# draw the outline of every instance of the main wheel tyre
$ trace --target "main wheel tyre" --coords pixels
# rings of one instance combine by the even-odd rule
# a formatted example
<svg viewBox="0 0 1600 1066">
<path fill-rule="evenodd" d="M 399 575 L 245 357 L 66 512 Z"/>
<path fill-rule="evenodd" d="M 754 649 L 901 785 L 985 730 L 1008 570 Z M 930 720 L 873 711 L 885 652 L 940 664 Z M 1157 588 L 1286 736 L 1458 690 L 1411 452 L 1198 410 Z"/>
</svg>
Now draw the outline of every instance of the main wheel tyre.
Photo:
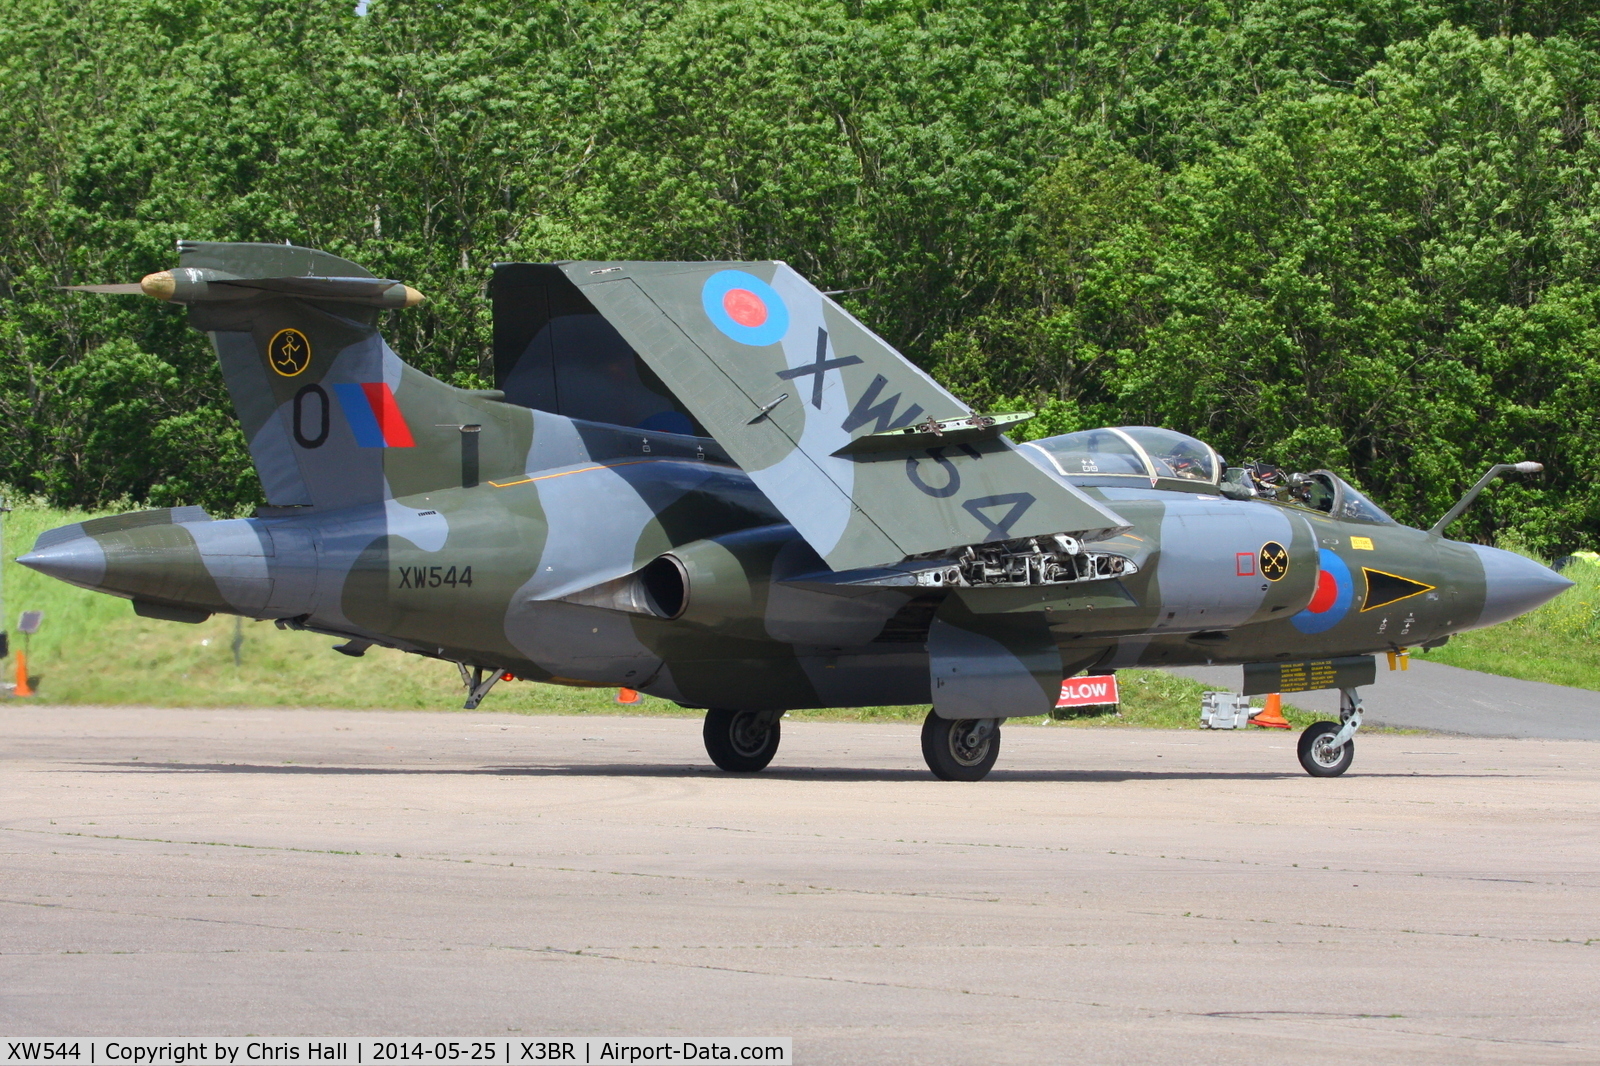
<svg viewBox="0 0 1600 1066">
<path fill-rule="evenodd" d="M 1298 757 L 1304 769 L 1312 776 L 1327 777 L 1337 776 L 1345 772 L 1353 762 L 1353 738 L 1337 748 L 1330 741 L 1342 729 L 1339 723 L 1321 721 L 1311 725 L 1302 733 L 1298 743 Z"/>
<path fill-rule="evenodd" d="M 923 727 L 921 741 L 925 761 L 935 776 L 945 781 L 978 781 L 987 775 L 997 761 L 1001 737 L 998 723 L 992 724 L 985 735 L 981 727 L 986 720 L 957 720 L 941 718 L 930 710 Z"/>
<path fill-rule="evenodd" d="M 779 718 L 757 712 L 722 709 L 712 709 L 707 712 L 703 728 L 703 736 L 707 752 L 714 764 L 724 771 L 749 773 L 762 770 L 770 763 L 779 746 L 781 731 Z"/>
</svg>

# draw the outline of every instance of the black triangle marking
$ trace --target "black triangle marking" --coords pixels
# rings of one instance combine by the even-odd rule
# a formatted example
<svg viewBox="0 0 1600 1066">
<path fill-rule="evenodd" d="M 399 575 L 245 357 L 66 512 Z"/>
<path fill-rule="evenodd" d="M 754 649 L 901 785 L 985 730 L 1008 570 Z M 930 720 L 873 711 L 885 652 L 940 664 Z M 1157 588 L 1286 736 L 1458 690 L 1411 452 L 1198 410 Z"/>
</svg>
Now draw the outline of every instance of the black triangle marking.
<svg viewBox="0 0 1600 1066">
<path fill-rule="evenodd" d="M 1365 612 L 1434 590 L 1436 586 L 1363 566 L 1362 570 L 1366 581 L 1366 596 L 1361 610 Z"/>
</svg>

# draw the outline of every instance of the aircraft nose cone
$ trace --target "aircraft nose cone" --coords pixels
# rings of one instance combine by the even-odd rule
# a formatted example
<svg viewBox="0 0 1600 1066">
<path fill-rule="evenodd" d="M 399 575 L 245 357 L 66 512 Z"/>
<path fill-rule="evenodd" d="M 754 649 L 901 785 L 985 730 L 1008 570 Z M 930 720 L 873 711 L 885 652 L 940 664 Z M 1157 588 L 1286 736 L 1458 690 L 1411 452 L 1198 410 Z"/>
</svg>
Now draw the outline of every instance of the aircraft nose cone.
<svg viewBox="0 0 1600 1066">
<path fill-rule="evenodd" d="M 18 564 L 78 586 L 96 589 L 104 580 L 106 569 L 106 556 L 99 543 L 89 537 L 79 536 L 42 546 L 36 544 L 34 550 L 17 558 Z"/>
<path fill-rule="evenodd" d="M 1479 545 L 1472 545 L 1483 565 L 1486 585 L 1485 602 L 1477 627 L 1484 627 L 1514 618 L 1538 607 L 1572 586 L 1572 582 L 1546 567 L 1515 553 Z"/>
</svg>

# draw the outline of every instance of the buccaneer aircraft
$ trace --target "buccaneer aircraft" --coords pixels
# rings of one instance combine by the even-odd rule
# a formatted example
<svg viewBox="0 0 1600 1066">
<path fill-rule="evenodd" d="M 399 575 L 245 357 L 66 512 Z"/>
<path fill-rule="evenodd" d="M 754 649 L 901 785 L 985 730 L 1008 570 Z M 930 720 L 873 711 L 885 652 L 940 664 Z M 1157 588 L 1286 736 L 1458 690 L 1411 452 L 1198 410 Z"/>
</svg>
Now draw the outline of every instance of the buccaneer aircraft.
<svg viewBox="0 0 1600 1066">
<path fill-rule="evenodd" d="M 1027 415 L 974 413 L 783 262 L 577 262 L 499 265 L 493 277 L 496 390 L 458 390 L 404 364 L 377 331 L 383 312 L 419 303 L 417 291 L 323 252 L 290 246 L 180 242 L 179 266 L 130 285 L 77 286 L 90 292 L 139 293 L 186 307 L 189 324 L 210 335 L 269 504 L 247 519 L 216 520 L 192 506 L 88 520 L 45 533 L 21 563 L 79 586 L 127 598 L 141 616 L 191 623 L 225 612 L 337 637 L 349 656 L 378 645 L 457 663 L 473 708 L 499 679 L 636 689 L 705 712 L 704 739 L 712 762 L 727 771 L 760 771 L 778 751 L 782 713 L 798 708 L 929 703 L 922 753 L 938 778 L 976 781 L 994 766 L 1006 718 L 1049 714 L 1067 677 L 1137 666 L 1242 663 L 1245 693 L 1339 688 L 1343 714 L 1302 734 L 1299 759 L 1312 775 L 1335 776 L 1349 767 L 1374 653 L 1430 645 L 1533 609 L 1570 583 L 1521 556 L 1440 536 L 1470 497 L 1429 532 L 1402 526 L 1336 474 L 1228 467 L 1208 444 L 1159 427 L 1102 428 L 1016 445 L 1004 433 Z"/>
</svg>

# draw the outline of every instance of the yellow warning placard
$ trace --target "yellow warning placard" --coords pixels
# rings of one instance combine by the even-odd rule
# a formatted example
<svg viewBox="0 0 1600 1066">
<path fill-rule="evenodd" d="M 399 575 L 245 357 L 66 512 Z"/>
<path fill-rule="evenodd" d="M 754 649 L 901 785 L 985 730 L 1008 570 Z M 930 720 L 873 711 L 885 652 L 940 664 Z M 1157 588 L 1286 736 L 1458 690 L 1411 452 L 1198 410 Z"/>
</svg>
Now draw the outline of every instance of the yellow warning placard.
<svg viewBox="0 0 1600 1066">
<path fill-rule="evenodd" d="M 1315 661 L 1245 664 L 1243 694 L 1252 695 L 1276 692 L 1286 693 L 1335 688 L 1352 688 L 1373 684 L 1376 676 L 1375 660 L 1372 656 L 1349 656 Z"/>
</svg>

